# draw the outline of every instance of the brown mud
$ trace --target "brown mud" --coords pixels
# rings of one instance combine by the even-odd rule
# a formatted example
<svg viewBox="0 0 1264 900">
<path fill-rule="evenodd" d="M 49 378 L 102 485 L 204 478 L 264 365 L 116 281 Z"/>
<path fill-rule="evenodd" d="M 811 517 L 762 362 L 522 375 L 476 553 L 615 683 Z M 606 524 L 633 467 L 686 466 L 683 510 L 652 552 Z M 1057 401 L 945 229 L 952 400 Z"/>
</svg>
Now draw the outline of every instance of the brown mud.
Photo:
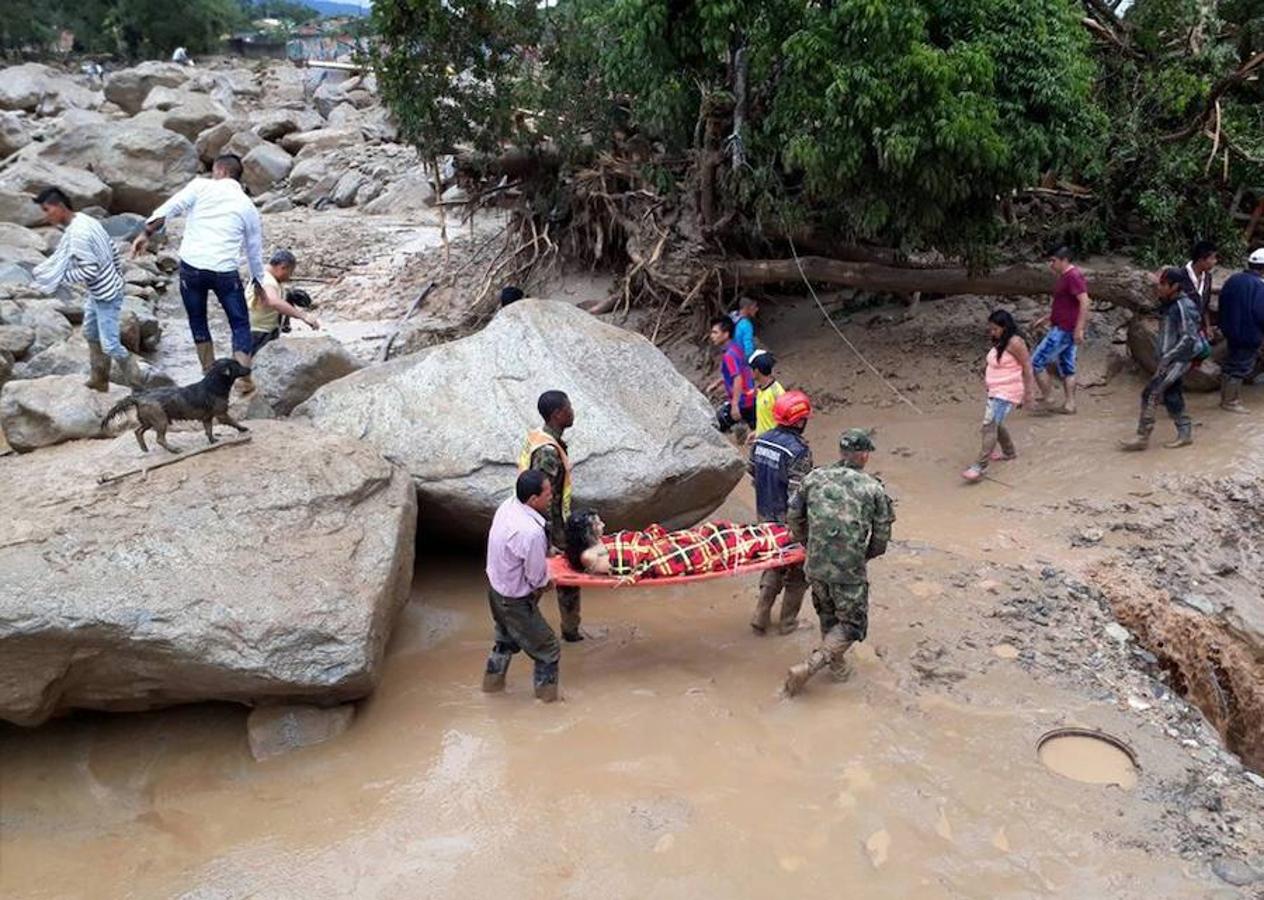
<svg viewBox="0 0 1264 900">
<path fill-rule="evenodd" d="M 478 559 L 429 555 L 419 560 L 413 596 L 393 637 L 381 686 L 340 739 L 259 764 L 249 757 L 242 708 L 199 706 L 128 716 L 78 715 L 33 731 L 0 727 L 0 895 L 8 897 L 652 897 L 753 897 L 843 893 L 859 897 L 1250 897 L 1218 879 L 1212 866 L 1223 857 L 1264 869 L 1264 790 L 1180 691 L 1190 689 L 1159 656 L 1144 631 L 1095 573 L 1129 556 L 1137 542 L 1121 504 L 1152 503 L 1160 519 L 1185 501 L 1170 480 L 1262 475 L 1264 389 L 1247 393 L 1257 417 L 1221 416 L 1210 397 L 1191 397 L 1198 444 L 1190 452 L 1119 455 L 1113 443 L 1131 432 L 1139 381 L 1127 371 L 1107 381 L 1112 326 L 1092 335 L 1081 412 L 1072 417 L 1014 419 L 1019 460 L 992 466 L 993 481 L 965 487 L 957 474 L 974 456 L 982 401 L 977 371 L 986 303 L 971 299 L 924 305 L 911 321 L 890 307 L 839 319 L 842 327 L 923 411 L 896 402 L 802 300 L 766 309 L 760 337 L 780 352 L 782 381 L 821 398 L 809 434 L 819 461 L 828 461 L 841 426 L 877 426 L 873 463 L 897 501 L 896 542 L 874 566 L 870 639 L 858 647 L 849 683 L 814 682 L 793 702 L 776 696 L 786 668 L 806 656 L 816 639 L 810 607 L 790 637 L 757 637 L 747 627 L 756 580 L 707 581 L 695 586 L 586 592 L 587 641 L 563 647 L 563 703 L 545 707 L 531 699 L 529 664 L 515 659 L 505 695 L 483 696 L 478 685 L 490 635 Z M 1103 730 L 1134 747 L 1140 765 L 1134 789 L 1066 780 L 1043 766 L 1035 748 L 1042 734 L 1062 726 Z M 1224 575 L 1216 620 L 1247 633 L 1258 609 L 1245 575 Z M 742 483 L 717 515 L 752 516 L 750 487 Z M 1137 632 L 1145 649 L 1117 631 L 1116 615 Z M 574 442 L 583 440 L 583 410 L 577 410 Z"/>
</svg>

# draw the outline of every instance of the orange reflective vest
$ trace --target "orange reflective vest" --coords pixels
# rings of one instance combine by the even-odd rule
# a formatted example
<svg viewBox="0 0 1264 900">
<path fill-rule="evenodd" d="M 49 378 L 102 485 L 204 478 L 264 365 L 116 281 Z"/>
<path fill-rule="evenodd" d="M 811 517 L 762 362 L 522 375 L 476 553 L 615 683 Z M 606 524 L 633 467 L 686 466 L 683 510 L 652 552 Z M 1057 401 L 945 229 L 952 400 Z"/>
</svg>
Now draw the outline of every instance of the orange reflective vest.
<svg viewBox="0 0 1264 900">
<path fill-rule="evenodd" d="M 569 517 L 571 510 L 572 482 L 572 468 L 567 452 L 555 438 L 540 428 L 528 432 L 524 446 L 518 461 L 518 468 L 520 472 L 529 468 L 531 459 L 536 450 L 545 446 L 555 447 L 562 462 L 564 473 L 562 499 L 562 515 L 564 519 Z"/>
</svg>

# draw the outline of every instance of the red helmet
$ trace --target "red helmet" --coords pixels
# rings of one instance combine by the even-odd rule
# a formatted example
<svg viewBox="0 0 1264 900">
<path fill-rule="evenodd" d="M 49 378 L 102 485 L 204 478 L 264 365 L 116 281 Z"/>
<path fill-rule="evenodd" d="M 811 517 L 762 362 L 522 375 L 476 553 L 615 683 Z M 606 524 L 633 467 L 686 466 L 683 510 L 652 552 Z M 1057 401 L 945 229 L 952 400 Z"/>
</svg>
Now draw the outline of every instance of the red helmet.
<svg viewBox="0 0 1264 900">
<path fill-rule="evenodd" d="M 793 426 L 805 422 L 812 414 L 811 404 L 807 395 L 799 390 L 791 390 L 777 398 L 773 407 L 773 418 L 778 425 L 787 426 Z"/>
</svg>

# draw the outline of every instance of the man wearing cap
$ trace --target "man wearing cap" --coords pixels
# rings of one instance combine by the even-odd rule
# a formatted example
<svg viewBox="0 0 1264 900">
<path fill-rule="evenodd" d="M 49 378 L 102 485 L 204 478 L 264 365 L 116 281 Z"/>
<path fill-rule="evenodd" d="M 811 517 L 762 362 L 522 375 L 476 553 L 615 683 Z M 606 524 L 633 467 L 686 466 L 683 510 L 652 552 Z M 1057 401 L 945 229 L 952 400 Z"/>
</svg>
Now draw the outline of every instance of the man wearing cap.
<svg viewBox="0 0 1264 900">
<path fill-rule="evenodd" d="M 1221 290 L 1219 305 L 1219 326 L 1228 344 L 1228 355 L 1222 367 L 1221 408 L 1234 413 L 1247 413 L 1247 409 L 1240 401 L 1241 384 L 1252 374 L 1264 340 L 1264 248 L 1258 248 L 1249 257 L 1247 270 L 1235 274 L 1226 281 Z"/>
<path fill-rule="evenodd" d="M 748 462 L 748 471 L 754 481 L 757 513 L 761 522 L 785 523 L 791 499 L 799 492 L 804 478 L 812 471 L 813 459 L 803 433 L 811 414 L 810 400 L 804 392 L 795 390 L 781 394 L 773 404 L 772 413 L 775 426 L 758 437 L 753 444 Z M 755 633 L 764 634 L 769 626 L 772 607 L 783 590 L 778 631 L 783 635 L 793 632 L 798 626 L 798 616 L 807 587 L 803 565 L 766 569 L 761 577 L 759 598 L 750 624 Z"/>
<path fill-rule="evenodd" d="M 855 428 L 845 431 L 840 439 L 841 460 L 833 465 L 813 470 L 804 478 L 800 489 L 791 499 L 786 521 L 794 537 L 807 546 L 806 572 L 821 625 L 822 643 L 804 662 L 789 669 L 783 690 L 788 697 L 798 694 L 815 674 L 828 665 L 835 680 L 845 680 L 850 674 L 844 654 L 852 644 L 866 639 L 868 622 L 868 592 L 867 561 L 885 553 L 895 518 L 893 505 L 880 480 L 862 471 L 875 447 L 868 432 Z"/>
</svg>

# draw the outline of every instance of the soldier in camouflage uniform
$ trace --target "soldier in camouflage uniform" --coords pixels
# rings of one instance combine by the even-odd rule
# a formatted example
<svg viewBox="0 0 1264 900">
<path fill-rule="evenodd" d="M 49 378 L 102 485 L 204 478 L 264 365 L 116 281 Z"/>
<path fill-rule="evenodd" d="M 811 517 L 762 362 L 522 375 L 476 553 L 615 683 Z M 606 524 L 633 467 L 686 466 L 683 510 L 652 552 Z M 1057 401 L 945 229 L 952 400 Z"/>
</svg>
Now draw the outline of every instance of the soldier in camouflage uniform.
<svg viewBox="0 0 1264 900">
<path fill-rule="evenodd" d="M 790 668 L 784 685 L 785 695 L 793 696 L 802 690 L 812 676 L 828 665 L 835 680 L 844 680 L 849 673 L 844 654 L 853 643 L 865 640 L 868 622 L 868 594 L 867 561 L 885 553 L 895 517 L 891 501 L 879 479 L 862 471 L 875 447 L 867 431 L 851 428 L 840 437 L 841 461 L 834 465 L 814 470 L 804 478 L 799 492 L 792 499 L 786 522 L 795 538 L 806 545 L 806 572 L 821 625 L 822 643 L 805 662 Z"/>
<path fill-rule="evenodd" d="M 543 427 L 529 432 L 518 462 L 519 470 L 535 469 L 546 473 L 553 487 L 553 499 L 548 514 L 547 532 L 552 548 L 564 553 L 566 546 L 565 523 L 570 514 L 571 498 L 571 465 L 563 433 L 574 424 L 574 413 L 568 397 L 563 391 L 545 391 L 538 399 L 537 408 L 544 422 Z M 558 586 L 556 590 L 560 617 L 560 628 L 563 639 L 569 642 L 581 641 L 581 596 L 579 588 Z"/>
</svg>

